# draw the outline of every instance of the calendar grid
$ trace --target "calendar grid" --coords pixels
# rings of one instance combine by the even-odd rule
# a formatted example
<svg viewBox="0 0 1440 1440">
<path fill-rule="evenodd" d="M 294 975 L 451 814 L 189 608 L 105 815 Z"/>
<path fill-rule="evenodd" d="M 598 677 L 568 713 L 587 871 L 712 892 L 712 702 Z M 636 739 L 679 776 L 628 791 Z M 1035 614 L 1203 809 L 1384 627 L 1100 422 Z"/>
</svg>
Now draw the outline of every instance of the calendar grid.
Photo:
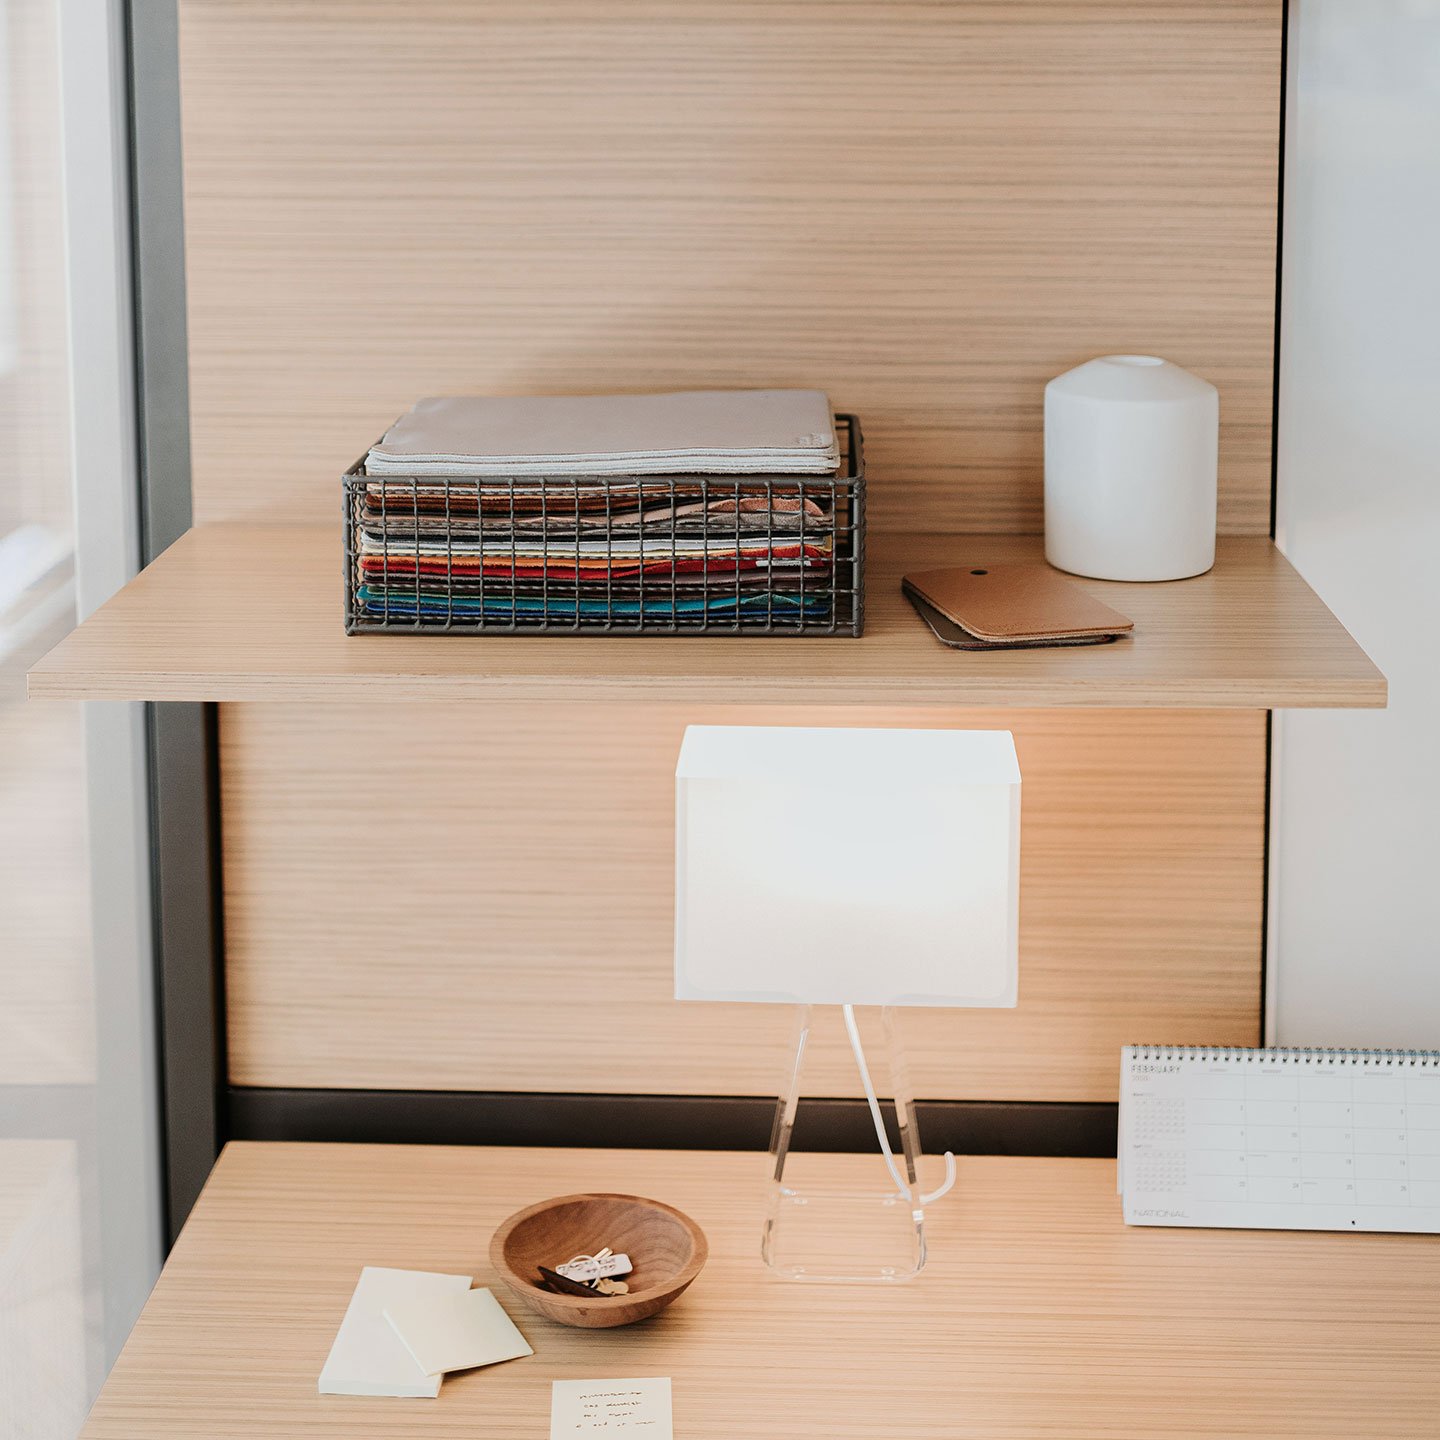
<svg viewBox="0 0 1440 1440">
<path fill-rule="evenodd" d="M 1127 1220 L 1132 1223 L 1403 1230 L 1440 1230 L 1440 1055 L 1416 1051 L 1241 1050 L 1232 1048 L 1137 1046 L 1127 1047 L 1122 1064 L 1121 1182 Z"/>
</svg>

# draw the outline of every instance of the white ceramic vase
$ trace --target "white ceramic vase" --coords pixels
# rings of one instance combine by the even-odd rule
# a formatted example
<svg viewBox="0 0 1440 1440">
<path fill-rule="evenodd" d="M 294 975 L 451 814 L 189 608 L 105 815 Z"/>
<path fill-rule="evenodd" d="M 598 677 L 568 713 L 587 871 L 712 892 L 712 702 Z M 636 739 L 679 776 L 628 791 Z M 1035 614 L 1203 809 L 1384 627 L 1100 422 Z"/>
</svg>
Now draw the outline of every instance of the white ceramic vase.
<svg viewBox="0 0 1440 1440">
<path fill-rule="evenodd" d="M 1219 401 L 1216 387 L 1176 365 L 1154 356 L 1114 355 L 1091 360 L 1050 381 L 1045 391 L 1045 551 L 1048 562 L 1062 570 L 1093 578 L 1128 581 L 1166 581 L 1202 574 L 1214 564 L 1217 490 Z"/>
</svg>

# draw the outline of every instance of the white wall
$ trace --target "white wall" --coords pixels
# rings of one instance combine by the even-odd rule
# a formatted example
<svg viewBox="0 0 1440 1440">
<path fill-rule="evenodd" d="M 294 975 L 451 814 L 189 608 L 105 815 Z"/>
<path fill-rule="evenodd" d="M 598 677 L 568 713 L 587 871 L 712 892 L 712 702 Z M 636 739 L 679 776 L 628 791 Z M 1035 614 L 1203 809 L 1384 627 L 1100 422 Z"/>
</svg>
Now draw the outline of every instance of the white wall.
<svg viewBox="0 0 1440 1440">
<path fill-rule="evenodd" d="M 150 914 L 150 869 L 143 710 L 139 704 L 92 704 L 83 707 L 95 1044 L 94 1145 L 98 1271 L 89 1277 L 100 1301 L 99 1376 L 114 1362 L 159 1273 L 163 1252 L 158 1053 Z M 61 71 L 66 283 L 68 300 L 76 621 L 84 620 L 138 571 L 140 555 L 130 273 L 125 7 L 122 0 L 48 0 L 55 9 Z"/>
<path fill-rule="evenodd" d="M 131 325 L 124 0 L 0 0 L 0 346 L 0 720 L 0 1440 L 71 1440 L 159 1271 L 163 1233 L 148 834 L 141 706 L 26 701 L 25 670 L 134 573 L 140 554 Z"/>
<path fill-rule="evenodd" d="M 1440 0 L 1292 0 L 1283 257 L 1277 537 L 1282 548 L 1388 676 L 1391 706 L 1384 712 L 1288 712 L 1276 716 L 1271 876 L 1270 1019 L 1274 1039 L 1288 1044 L 1440 1046 Z"/>
</svg>

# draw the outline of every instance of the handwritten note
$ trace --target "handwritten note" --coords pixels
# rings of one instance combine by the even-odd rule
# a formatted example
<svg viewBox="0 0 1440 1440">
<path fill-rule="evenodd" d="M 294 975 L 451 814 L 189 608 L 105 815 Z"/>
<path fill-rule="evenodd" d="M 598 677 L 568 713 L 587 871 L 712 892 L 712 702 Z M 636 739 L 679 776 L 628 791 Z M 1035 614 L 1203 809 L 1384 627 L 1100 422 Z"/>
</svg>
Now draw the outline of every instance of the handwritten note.
<svg viewBox="0 0 1440 1440">
<path fill-rule="evenodd" d="M 672 1422 L 671 1383 L 670 1378 L 643 1378 L 637 1379 L 554 1381 L 552 1387 L 551 1440 L 568 1440 L 571 1436 L 594 1434 L 643 1436 L 647 1440 L 673 1440 Z"/>
</svg>

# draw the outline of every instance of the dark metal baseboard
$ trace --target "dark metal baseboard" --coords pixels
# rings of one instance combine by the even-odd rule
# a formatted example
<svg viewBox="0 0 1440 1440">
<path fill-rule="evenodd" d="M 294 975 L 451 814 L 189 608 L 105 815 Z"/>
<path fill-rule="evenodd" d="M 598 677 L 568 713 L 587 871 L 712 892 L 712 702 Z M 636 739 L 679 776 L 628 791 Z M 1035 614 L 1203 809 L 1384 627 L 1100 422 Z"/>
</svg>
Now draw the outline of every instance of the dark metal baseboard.
<svg viewBox="0 0 1440 1440">
<path fill-rule="evenodd" d="M 386 1143 L 472 1144 L 680 1149 L 764 1149 L 769 1141 L 775 1101 L 769 1098 L 230 1088 L 226 1132 L 233 1139 Z M 1088 1104 L 933 1101 L 917 1105 L 925 1150 L 975 1154 L 1108 1157 L 1115 1155 L 1117 1112 L 1114 1104 Z M 869 1116 L 862 1100 L 822 1099 L 804 1103 L 796 1127 L 796 1148 L 820 1151 L 865 1151 L 875 1146 Z"/>
<path fill-rule="evenodd" d="M 223 952 L 216 713 L 214 705 L 170 702 L 146 706 L 148 722 L 155 950 L 166 1165 L 167 1232 L 173 1244 L 205 1182 L 224 1139 L 223 1119 L 226 1054 L 223 997 Z"/>
</svg>

